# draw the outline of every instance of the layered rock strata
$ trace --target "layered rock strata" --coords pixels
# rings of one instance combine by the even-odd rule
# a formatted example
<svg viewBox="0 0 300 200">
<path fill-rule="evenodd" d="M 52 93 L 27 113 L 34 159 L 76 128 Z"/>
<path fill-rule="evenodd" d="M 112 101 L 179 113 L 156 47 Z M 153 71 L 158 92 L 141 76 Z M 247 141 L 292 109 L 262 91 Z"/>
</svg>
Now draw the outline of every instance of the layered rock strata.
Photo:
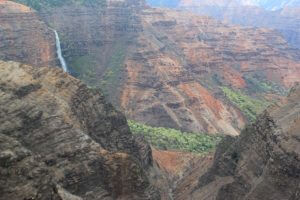
<svg viewBox="0 0 300 200">
<path fill-rule="evenodd" d="M 299 145 L 300 127 L 300 120 L 299 116 L 300 112 L 300 87 L 294 89 L 287 99 L 268 108 L 258 119 L 254 124 L 248 126 L 238 138 L 228 138 L 221 143 L 217 149 L 212 167 L 199 178 L 197 186 L 187 189 L 191 192 L 183 198 L 179 193 L 174 199 L 184 199 L 227 200 L 258 200 L 262 199 L 267 200 L 280 200 L 285 199 L 292 200 L 299 199 L 300 183 L 300 161 L 299 157 L 300 153 Z"/>
<path fill-rule="evenodd" d="M 243 93 L 258 99 L 267 99 L 267 95 L 274 95 L 273 99 L 282 93 L 272 90 L 279 87 L 278 91 L 284 91 L 300 79 L 299 51 L 291 49 L 283 38 L 275 32 L 269 29 L 247 28 L 225 24 L 207 17 L 201 17 L 191 14 L 163 9 L 146 9 L 141 14 L 143 30 L 137 39 L 137 44 L 130 49 L 131 53 L 124 62 L 127 75 L 120 100 L 121 106 L 128 117 L 137 120 L 158 126 L 168 126 L 174 128 L 197 132 L 222 133 L 236 135 L 247 120 L 243 114 L 245 110 L 241 110 L 224 96 L 221 87 L 226 87 L 236 91 L 243 91 Z M 260 90 L 258 85 L 271 84 L 271 90 Z"/>
<path fill-rule="evenodd" d="M 1 0 L 0 3 L 0 59 L 3 60 L 10 60 L 17 61 L 35 66 L 55 66 L 59 63 L 56 57 L 55 37 L 53 32 L 38 15 L 36 11 L 23 5 L 15 3 L 11 1 Z"/>
<path fill-rule="evenodd" d="M 81 82 L 58 69 L 41 67 L 37 68 L 14 62 L 1 62 L 0 62 L 0 181 L 1 200 L 14 199 L 131 199 L 160 199 L 158 192 L 148 179 L 149 171 L 152 166 L 151 148 L 143 140 L 132 136 L 128 127 L 125 117 L 111 106 L 98 91 L 89 89 Z"/>
<path fill-rule="evenodd" d="M 290 47 L 286 41 L 278 32 L 263 28 L 247 28 L 219 22 L 208 17 L 200 17 L 189 13 L 174 11 L 166 9 L 152 9 L 145 6 L 145 1 L 133 0 L 126 0 L 122 1 L 112 0 L 103 5 L 91 7 L 74 4 L 40 10 L 38 14 L 49 26 L 57 30 L 61 39 L 63 54 L 67 61 L 71 73 L 92 87 L 101 88 L 103 92 L 114 105 L 122 110 L 128 118 L 154 126 L 164 126 L 194 132 L 220 133 L 231 135 L 237 135 L 247 122 L 251 120 L 270 102 L 275 99 L 279 99 L 291 85 L 300 80 L 300 52 Z M 10 46 L 16 51 L 16 47 Z"/>
</svg>

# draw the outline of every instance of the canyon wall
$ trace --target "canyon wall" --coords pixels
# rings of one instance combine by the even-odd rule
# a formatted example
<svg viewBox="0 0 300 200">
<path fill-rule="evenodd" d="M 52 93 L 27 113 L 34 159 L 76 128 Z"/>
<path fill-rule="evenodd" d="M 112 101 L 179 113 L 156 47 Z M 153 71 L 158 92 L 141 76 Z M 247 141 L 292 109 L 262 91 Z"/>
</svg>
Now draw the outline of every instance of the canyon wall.
<svg viewBox="0 0 300 200">
<path fill-rule="evenodd" d="M 246 122 L 254 121 L 256 114 L 260 113 L 272 100 L 281 98 L 294 83 L 300 81 L 300 52 L 290 47 L 284 38 L 275 31 L 263 28 L 256 28 L 242 27 L 219 22 L 208 17 L 201 17 L 185 12 L 162 9 L 152 9 L 146 6 L 144 1 L 134 0 L 127 0 L 121 1 L 111 0 L 102 5 L 92 7 L 83 5 L 73 4 L 39 10 L 38 17 L 49 27 L 56 29 L 61 39 L 63 53 L 70 69 L 70 73 L 92 87 L 101 89 L 110 102 L 123 111 L 127 117 L 150 125 L 170 127 L 186 131 L 216 133 L 237 135 Z M 19 41 L 27 41 L 26 37 L 21 34 Z M 15 46 L 9 45 L 12 50 L 19 51 Z M 24 63 L 32 63 L 29 59 L 24 58 Z M 50 33 L 39 34 L 54 37 Z M 10 12 L 12 17 L 15 12 Z M 1 52 L 5 53 L 4 48 Z"/>
<path fill-rule="evenodd" d="M 29 64 L 36 66 L 54 66 L 59 63 L 56 58 L 55 41 L 55 37 L 53 31 L 41 20 L 36 11 L 23 5 L 19 4 L 9 1 L 1 0 L 0 3 L 0 59 L 3 60 L 12 60 L 21 62 Z"/>
<path fill-rule="evenodd" d="M 6 62 L 0 61 L 0 68 L 0 182 L 1 200 L 14 199 L 103 199 L 107 200 L 118 199 L 140 200 L 145 199 L 160 199 L 159 192 L 149 179 L 153 165 L 151 150 L 150 146 L 141 139 L 133 136 L 130 131 L 125 117 L 104 100 L 104 96 L 95 90 L 88 89 L 86 85 L 59 69 L 44 67 L 37 68 L 14 62 Z"/>
<path fill-rule="evenodd" d="M 141 31 L 142 28 L 138 17 L 137 16 L 141 9 L 144 5 L 144 1 L 130 0 L 119 1 L 115 0 L 109 0 L 105 5 L 89 7 L 78 5 L 67 5 L 60 7 L 56 7 L 39 11 L 40 15 L 49 25 L 57 30 L 62 40 L 62 47 L 64 56 L 70 68 L 72 74 L 82 80 L 90 86 L 94 87 L 101 88 L 108 98 L 110 102 L 113 102 L 115 106 L 119 106 L 119 96 L 125 75 L 124 72 L 124 60 L 127 54 L 127 49 L 134 41 L 137 36 L 137 32 Z"/>
<path fill-rule="evenodd" d="M 300 198 L 299 194 L 300 158 L 299 140 L 300 120 L 299 116 L 300 112 L 299 106 L 300 94 L 300 87 L 295 87 L 286 99 L 268 108 L 258 119 L 254 124 L 248 126 L 244 129 L 239 137 L 233 138 L 229 137 L 221 142 L 216 152 L 213 164 L 207 172 L 200 171 L 200 177 L 197 184 L 193 186 L 190 185 L 178 184 L 177 191 L 174 199 L 181 200 L 197 199 L 216 200 L 242 200 L 247 199 L 258 200 L 262 199 L 267 200 L 280 200 L 284 199 L 293 200 Z M 187 177 L 190 179 L 195 177 Z"/>
<path fill-rule="evenodd" d="M 222 133 L 236 135 L 252 114 L 247 114 L 248 108 L 244 109 L 242 105 L 232 101 L 226 92 L 229 87 L 231 91 L 241 91 L 250 98 L 263 99 L 259 104 L 263 104 L 270 96 L 274 99 L 283 94 L 285 90 L 300 79 L 300 52 L 292 49 L 282 37 L 274 31 L 268 29 L 248 28 L 226 24 L 207 17 L 201 17 L 191 14 L 163 9 L 145 9 L 140 15 L 143 26 L 143 30 L 137 39 L 137 45 L 129 47 L 130 53 L 125 61 L 127 79 L 123 87 L 121 99 L 121 106 L 128 117 L 148 123 L 152 125 L 165 126 L 196 132 Z M 261 85 L 268 85 L 268 89 Z M 256 112 L 252 109 L 251 113 Z"/>
<path fill-rule="evenodd" d="M 62 39 L 64 54 L 69 64 L 72 74 L 83 80 L 92 87 L 100 87 L 113 103 L 124 112 L 128 118 L 152 125 L 169 127 L 196 132 L 222 133 L 236 135 L 249 119 L 240 108 L 228 100 L 220 87 L 226 87 L 236 90 L 242 89 L 252 98 L 257 98 L 261 99 L 279 96 L 290 86 L 299 79 L 299 53 L 288 46 L 283 38 L 275 32 L 266 29 L 244 28 L 221 23 L 206 17 L 199 17 L 182 12 L 176 12 L 160 9 L 148 9 L 143 2 L 138 3 L 129 1 L 119 2 L 111 1 L 106 7 L 96 8 L 88 8 L 79 6 L 68 6 L 54 9 L 42 14 L 45 21 L 59 31 Z M 257 84 L 273 85 L 275 89 L 259 89 Z"/>
</svg>

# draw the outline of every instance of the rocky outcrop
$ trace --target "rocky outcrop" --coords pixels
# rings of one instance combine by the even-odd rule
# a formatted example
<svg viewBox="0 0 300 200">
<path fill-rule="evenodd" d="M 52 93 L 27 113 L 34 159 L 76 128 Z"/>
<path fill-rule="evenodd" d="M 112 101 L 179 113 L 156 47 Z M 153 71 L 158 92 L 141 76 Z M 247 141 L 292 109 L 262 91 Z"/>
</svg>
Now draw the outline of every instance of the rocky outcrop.
<svg viewBox="0 0 300 200">
<path fill-rule="evenodd" d="M 55 37 L 53 32 L 40 18 L 36 12 L 32 9 L 20 4 L 15 3 L 11 1 L 1 0 L 0 3 L 0 59 L 3 60 L 12 60 L 17 61 L 35 66 L 55 66 L 59 63 L 56 59 L 55 41 Z"/>
<path fill-rule="evenodd" d="M 151 149 L 142 139 L 133 137 L 130 132 L 125 117 L 113 108 L 98 91 L 89 89 L 81 82 L 58 69 L 41 67 L 35 68 L 18 63 L 0 61 L 0 182 L 1 200 L 14 199 L 72 199 L 76 200 L 83 199 L 135 199 L 139 200 L 146 199 L 160 199 L 159 193 L 151 183 L 149 178 L 152 161 Z"/>
<path fill-rule="evenodd" d="M 196 187 L 190 189 L 191 193 L 184 197 L 179 195 L 174 199 L 201 199 L 210 200 L 214 199 L 223 200 L 243 200 L 245 199 L 258 200 L 262 199 L 267 200 L 280 200 L 284 199 L 291 200 L 299 199 L 300 183 L 300 155 L 299 142 L 300 120 L 299 116 L 300 112 L 300 87 L 293 89 L 287 99 L 268 108 L 259 118 L 254 124 L 248 126 L 238 138 L 228 138 L 221 143 L 216 152 L 213 165 L 205 174 L 201 176 Z"/>
</svg>

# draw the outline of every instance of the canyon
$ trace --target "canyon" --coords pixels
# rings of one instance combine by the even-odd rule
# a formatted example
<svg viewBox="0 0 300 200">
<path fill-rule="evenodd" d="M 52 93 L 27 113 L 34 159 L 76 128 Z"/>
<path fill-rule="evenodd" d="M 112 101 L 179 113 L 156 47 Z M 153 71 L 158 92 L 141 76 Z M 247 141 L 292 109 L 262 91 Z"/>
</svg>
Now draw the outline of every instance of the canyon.
<svg viewBox="0 0 300 200">
<path fill-rule="evenodd" d="M 227 199 L 234 200 L 251 199 L 255 200 L 266 199 L 288 199 L 295 200 L 299 198 L 300 154 L 299 143 L 300 85 L 293 87 L 288 96 L 270 107 L 259 116 L 256 122 L 246 127 L 238 137 L 227 136 L 218 146 L 215 155 L 192 155 L 188 153 L 156 150 L 152 151 L 150 146 L 140 137 L 132 136 L 124 116 L 105 100 L 103 95 L 94 89 L 89 89 L 86 85 L 59 69 L 46 67 L 32 67 L 21 63 L 0 61 L 0 182 L 1 200 L 12 199 L 54 199 L 72 200 L 89 199 L 118 200 L 135 199 L 140 200 L 147 199 L 178 200 L 197 199 L 210 200 Z"/>
<path fill-rule="evenodd" d="M 194 15 L 186 12 L 155 8 L 149 8 L 144 1 L 133 0 L 119 1 L 110 0 L 104 5 L 91 7 L 73 4 L 52 8 L 42 9 L 37 13 L 42 21 L 50 27 L 58 31 L 61 41 L 63 54 L 69 66 L 69 73 L 82 80 L 91 87 L 100 88 L 111 103 L 126 114 L 127 118 L 150 125 L 168 127 L 191 132 L 201 132 L 217 134 L 237 135 L 247 122 L 255 120 L 255 115 L 261 112 L 272 99 L 280 99 L 292 85 L 300 80 L 300 54 L 298 50 L 291 48 L 283 37 L 275 31 L 264 28 L 257 28 L 243 27 L 220 22 L 208 17 Z M 51 46 L 55 47 L 54 38 L 50 38 Z M 4 60 L 15 60 L 14 57 L 6 56 Z M 29 59 L 24 63 L 35 65 Z M 56 65 L 59 64 L 56 58 Z"/>
<path fill-rule="evenodd" d="M 245 108 L 237 102 L 233 102 L 227 89 L 231 91 L 242 91 L 250 100 L 261 99 L 258 104 L 263 107 L 268 95 L 278 96 L 299 80 L 299 52 L 290 48 L 285 40 L 275 32 L 267 29 L 246 28 L 224 24 L 207 17 L 200 17 L 183 12 L 159 9 L 147 9 L 142 14 L 143 32 L 139 35 L 137 47 L 133 47 L 134 55 L 128 55 L 128 59 L 125 63 L 128 78 L 123 90 L 120 103 L 126 115 L 130 118 L 143 121 L 152 125 L 165 126 L 195 132 L 221 133 L 237 135 L 239 131 L 255 112 L 252 108 Z M 262 88 L 264 84 L 268 85 L 273 89 Z M 251 110 L 249 115 L 247 110 Z"/>
<path fill-rule="evenodd" d="M 0 84 L 0 199 L 58 199 L 69 200 L 92 199 L 182 200 L 191 199 L 231 199 L 286 199 L 293 200 L 299 198 L 299 105 L 300 93 L 299 86 L 291 87 L 300 81 L 300 50 L 291 46 L 291 42 L 274 29 L 234 25 L 186 11 L 150 7 L 142 0 L 72 1 L 57 5 L 47 1 L 40 4 L 31 4 L 32 8 L 8 0 L 0 0 L 0 61 Z M 150 146 L 143 136 L 132 134 L 126 118 L 142 123 L 158 127 L 168 127 L 193 133 L 183 133 L 191 136 L 205 133 L 223 138 L 215 152 L 200 154 Z M 58 68 L 62 64 L 59 53 L 68 65 L 69 74 Z M 61 49 L 57 48 L 59 38 Z"/>
</svg>

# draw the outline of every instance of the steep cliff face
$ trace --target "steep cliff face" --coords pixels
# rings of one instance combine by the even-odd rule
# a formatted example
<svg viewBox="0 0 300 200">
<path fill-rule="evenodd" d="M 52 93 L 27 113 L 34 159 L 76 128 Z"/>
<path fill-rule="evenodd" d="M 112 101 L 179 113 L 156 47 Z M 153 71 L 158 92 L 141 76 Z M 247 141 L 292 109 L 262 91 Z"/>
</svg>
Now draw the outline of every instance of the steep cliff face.
<svg viewBox="0 0 300 200">
<path fill-rule="evenodd" d="M 253 104 L 263 107 L 264 101 L 255 102 L 249 97 L 267 99 L 269 94 L 279 94 L 295 82 L 299 81 L 300 75 L 299 52 L 289 48 L 285 40 L 275 32 L 267 29 L 245 28 L 224 24 L 207 17 L 199 17 L 191 14 L 162 9 L 146 9 L 141 14 L 143 30 L 137 39 L 137 44 L 129 49 L 130 53 L 125 60 L 127 79 L 123 87 L 121 99 L 121 106 L 128 117 L 154 125 L 163 126 L 168 126 L 196 132 L 203 131 L 213 133 L 218 132 L 235 135 L 244 124 L 246 120 L 242 113 L 249 119 L 255 113 L 254 108 L 242 105 L 232 98 L 231 92 L 242 90 Z M 248 109 L 252 110 L 248 114 Z"/>
<path fill-rule="evenodd" d="M 1 200 L 14 199 L 128 199 L 159 199 L 159 193 L 151 184 L 148 178 L 148 170 L 152 165 L 151 148 L 140 139 L 132 136 L 127 125 L 126 118 L 112 107 L 99 92 L 88 89 L 86 85 L 58 69 L 41 67 L 36 68 L 13 62 L 1 62 L 0 62 L 0 181 Z"/>
<path fill-rule="evenodd" d="M 124 112 L 128 118 L 151 125 L 162 126 L 196 132 L 221 133 L 237 135 L 246 122 L 254 119 L 256 114 L 263 110 L 270 99 L 280 98 L 287 88 L 300 79 L 299 65 L 300 59 L 300 52 L 289 47 L 284 39 L 277 33 L 267 29 L 245 28 L 234 26 L 219 22 L 207 17 L 201 17 L 183 12 L 172 11 L 165 9 L 151 9 L 146 7 L 144 1 L 136 0 L 126 0 L 122 1 L 112 0 L 103 5 L 93 7 L 75 4 L 65 5 L 60 7 L 41 9 L 39 15 L 49 26 L 57 30 L 61 38 L 63 53 L 68 63 L 71 73 L 92 87 L 101 88 L 110 101 Z"/>
<path fill-rule="evenodd" d="M 0 42 L 1 40 L 0 49 L 0 60 L 13 60 L 18 61 L 36 66 L 45 66 L 49 65 L 54 66 L 59 62 L 56 61 L 55 40 L 53 31 L 49 29 L 47 25 L 41 20 L 36 12 L 30 8 L 26 7 L 26 6 L 9 1 L 1 0 L 0 3 Z"/>
<path fill-rule="evenodd" d="M 284 199 L 291 200 L 299 199 L 300 169 L 300 161 L 299 157 L 300 153 L 299 145 L 300 117 L 299 119 L 300 109 L 300 87 L 294 89 L 287 99 L 268 108 L 259 118 L 255 123 L 247 127 L 238 138 L 228 138 L 221 143 L 218 148 L 215 155 L 214 163 L 210 169 L 199 179 L 197 186 L 189 190 L 191 193 L 183 197 L 179 194 L 174 199 L 196 199 L 241 200 L 248 199 L 257 200 L 261 199 L 268 200 L 280 200 Z"/>
<path fill-rule="evenodd" d="M 281 94 L 284 89 L 299 80 L 299 52 L 291 50 L 283 39 L 275 32 L 264 29 L 247 29 L 220 23 L 209 18 L 195 16 L 180 12 L 156 9 L 146 9 L 143 2 L 123 1 L 109 1 L 106 7 L 90 8 L 79 6 L 67 6 L 43 13 L 43 18 L 52 26 L 59 31 L 62 38 L 64 54 L 74 74 L 91 86 L 102 88 L 111 102 L 122 109 L 129 118 L 155 126 L 164 126 L 196 132 L 223 133 L 236 135 L 248 119 L 254 116 L 256 111 L 251 108 L 250 114 L 242 115 L 249 109 L 228 100 L 220 86 L 236 90 L 243 89 L 250 99 L 255 98 L 268 99 L 268 94 Z M 259 102 L 259 107 L 264 107 L 264 102 Z"/>
<path fill-rule="evenodd" d="M 109 0 L 103 5 L 95 6 L 91 7 L 74 4 L 42 10 L 40 11 L 40 15 L 49 25 L 57 30 L 62 40 L 62 47 L 64 56 L 70 67 L 71 73 L 79 78 L 91 86 L 96 87 L 101 87 L 108 97 L 110 101 L 119 106 L 119 100 L 120 87 L 125 76 L 123 66 L 127 51 L 128 46 L 134 42 L 138 32 L 142 29 L 137 14 L 144 5 L 144 2 L 140 0 Z"/>
</svg>

